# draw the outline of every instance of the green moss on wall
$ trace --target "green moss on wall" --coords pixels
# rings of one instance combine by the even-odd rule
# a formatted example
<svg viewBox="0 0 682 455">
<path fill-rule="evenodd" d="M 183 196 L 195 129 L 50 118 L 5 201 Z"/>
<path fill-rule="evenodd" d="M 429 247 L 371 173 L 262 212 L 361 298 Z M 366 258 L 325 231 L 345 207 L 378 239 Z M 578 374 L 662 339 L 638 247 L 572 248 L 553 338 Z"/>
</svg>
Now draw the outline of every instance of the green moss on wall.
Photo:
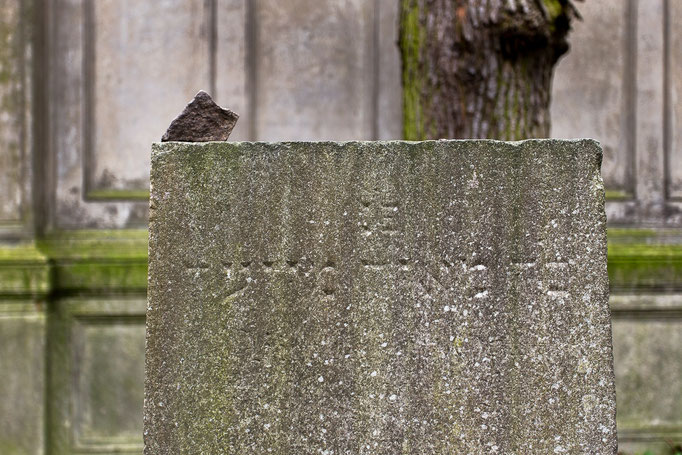
<svg viewBox="0 0 682 455">
<path fill-rule="evenodd" d="M 149 199 L 150 194 L 148 190 L 127 190 L 106 189 L 102 190 L 95 190 L 87 192 L 87 199 L 92 200 L 102 200 L 106 201 L 119 200 L 127 201 L 134 200 L 139 200 L 144 201 Z"/>
<path fill-rule="evenodd" d="M 605 190 L 606 199 L 609 200 L 625 200 L 632 199 L 632 195 L 624 191 L 618 190 L 607 190 L 609 189 Z"/>
<path fill-rule="evenodd" d="M 46 256 L 59 262 L 64 261 L 95 259 L 99 261 L 104 260 L 123 260 L 146 261 L 148 245 L 148 233 L 146 229 L 137 229 L 133 230 L 84 230 L 64 231 L 53 234 L 48 237 L 37 242 L 37 246 Z"/>
<path fill-rule="evenodd" d="M 147 230 L 83 230 L 57 233 L 35 243 L 0 246 L 0 295 L 8 297 L 15 296 L 42 296 L 55 293 L 109 291 L 142 293 L 146 292 L 147 268 Z"/>
<path fill-rule="evenodd" d="M 425 140 L 425 121 L 422 110 L 422 94 L 423 86 L 422 73 L 419 69 L 420 63 L 420 58 L 426 37 L 424 29 L 420 22 L 419 9 L 415 2 L 411 0 L 401 0 L 401 23 L 400 46 L 402 58 L 403 106 L 403 134 L 405 140 Z"/>
<path fill-rule="evenodd" d="M 608 233 L 609 243 L 608 273 L 612 290 L 623 291 L 647 290 L 652 291 L 674 291 L 682 289 L 682 239 L 678 230 L 666 230 L 610 228 Z"/>
<path fill-rule="evenodd" d="M 38 246 L 45 255 L 50 258 L 54 268 L 53 275 L 55 291 L 62 292 L 108 290 L 142 292 L 146 291 L 148 230 L 86 230 L 60 232 L 38 242 Z"/>
<path fill-rule="evenodd" d="M 0 296 L 7 297 L 39 296 L 47 294 L 50 288 L 48 259 L 31 243 L 24 243 L 15 245 L 0 245 Z"/>
</svg>

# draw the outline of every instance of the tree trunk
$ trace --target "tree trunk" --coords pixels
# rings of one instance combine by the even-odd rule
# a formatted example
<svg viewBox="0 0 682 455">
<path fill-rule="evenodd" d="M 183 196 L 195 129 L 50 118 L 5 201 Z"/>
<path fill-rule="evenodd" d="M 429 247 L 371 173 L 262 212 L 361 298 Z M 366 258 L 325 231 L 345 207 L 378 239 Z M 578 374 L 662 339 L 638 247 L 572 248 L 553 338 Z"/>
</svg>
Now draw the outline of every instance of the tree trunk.
<svg viewBox="0 0 682 455">
<path fill-rule="evenodd" d="M 570 0 L 401 0 L 400 45 L 402 58 L 404 137 L 411 140 L 446 138 L 492 138 L 508 140 L 548 136 L 550 129 L 549 105 L 553 69 L 560 56 L 568 50 L 567 37 L 571 20 L 580 16 Z"/>
</svg>

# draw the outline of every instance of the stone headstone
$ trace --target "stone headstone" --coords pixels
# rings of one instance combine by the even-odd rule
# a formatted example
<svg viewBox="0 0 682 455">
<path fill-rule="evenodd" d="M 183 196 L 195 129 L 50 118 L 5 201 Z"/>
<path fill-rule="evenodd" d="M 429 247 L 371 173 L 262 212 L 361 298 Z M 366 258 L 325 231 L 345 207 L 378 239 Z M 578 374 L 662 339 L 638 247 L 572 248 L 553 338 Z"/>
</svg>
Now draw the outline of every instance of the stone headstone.
<svg viewBox="0 0 682 455">
<path fill-rule="evenodd" d="M 535 140 L 515 143 L 484 141 L 155 144 L 152 155 L 145 437 L 145 454 L 495 454 L 616 454 L 615 401 L 606 261 L 606 225 L 599 145 L 593 141 Z"/>
</svg>

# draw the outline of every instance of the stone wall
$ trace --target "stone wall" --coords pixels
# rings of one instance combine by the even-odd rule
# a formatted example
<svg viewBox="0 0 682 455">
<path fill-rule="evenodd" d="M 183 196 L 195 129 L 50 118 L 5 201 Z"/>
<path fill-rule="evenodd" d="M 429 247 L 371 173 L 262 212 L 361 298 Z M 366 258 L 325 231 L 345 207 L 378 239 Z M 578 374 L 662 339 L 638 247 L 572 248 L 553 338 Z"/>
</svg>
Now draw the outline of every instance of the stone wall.
<svg viewBox="0 0 682 455">
<path fill-rule="evenodd" d="M 116 451 L 141 451 L 142 370 L 146 275 L 146 230 L 150 142 L 158 139 L 172 119 L 200 88 L 210 91 L 219 102 L 242 114 L 232 139 L 384 139 L 400 137 L 400 76 L 396 37 L 397 3 L 392 0 L 201 0 L 154 2 L 107 0 L 0 0 L 0 268 L 0 453 L 43 453 L 46 443 L 57 453 Z M 559 63 L 554 84 L 553 135 L 557 137 L 596 137 L 606 149 L 603 172 L 607 186 L 610 248 L 609 253 L 621 446 L 626 453 L 665 449 L 664 439 L 680 442 L 682 435 L 682 355 L 682 224 L 680 190 L 682 183 L 682 104 L 677 100 L 682 89 L 682 4 L 675 0 L 590 0 L 579 4 L 585 20 L 575 25 L 571 53 Z"/>
</svg>

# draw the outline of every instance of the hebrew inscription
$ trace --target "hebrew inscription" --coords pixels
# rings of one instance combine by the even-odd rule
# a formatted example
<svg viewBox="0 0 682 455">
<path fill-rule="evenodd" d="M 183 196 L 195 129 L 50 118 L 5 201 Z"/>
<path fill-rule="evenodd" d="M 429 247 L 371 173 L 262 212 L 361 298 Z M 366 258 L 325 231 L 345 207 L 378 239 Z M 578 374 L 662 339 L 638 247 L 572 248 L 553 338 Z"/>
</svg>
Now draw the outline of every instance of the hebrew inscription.
<svg viewBox="0 0 682 455">
<path fill-rule="evenodd" d="M 300 143 L 167 143 L 154 145 L 151 178 L 150 266 L 146 369 L 145 450 L 148 455 L 185 453 L 436 454 L 616 453 L 614 389 L 610 338 L 603 187 L 599 173 L 601 151 L 594 141 L 545 141 L 514 143 L 483 141 Z"/>
</svg>

